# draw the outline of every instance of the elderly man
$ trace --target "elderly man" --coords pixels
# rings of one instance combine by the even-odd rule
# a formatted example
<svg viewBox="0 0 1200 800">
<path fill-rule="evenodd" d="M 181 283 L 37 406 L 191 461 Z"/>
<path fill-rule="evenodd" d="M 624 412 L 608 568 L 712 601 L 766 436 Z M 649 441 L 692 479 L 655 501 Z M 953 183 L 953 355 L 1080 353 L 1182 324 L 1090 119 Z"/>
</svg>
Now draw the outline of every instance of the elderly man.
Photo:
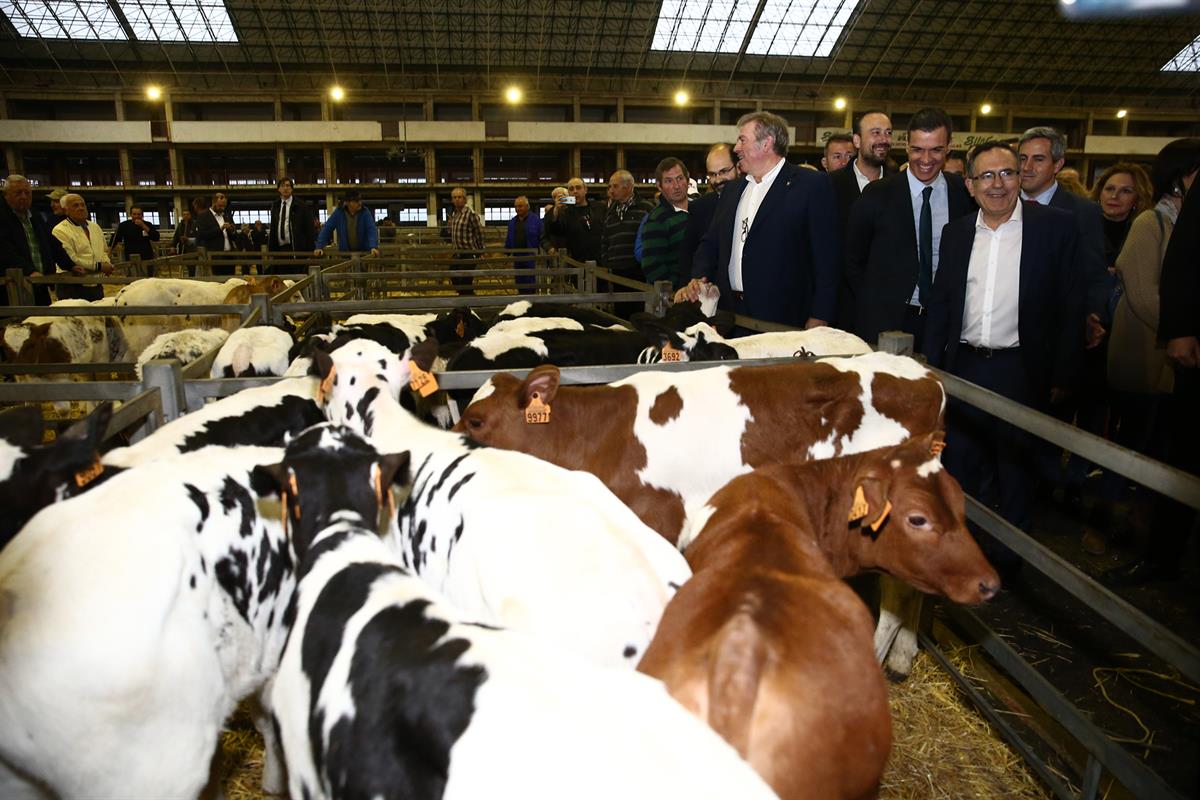
<svg viewBox="0 0 1200 800">
<path fill-rule="evenodd" d="M 633 175 L 628 170 L 617 170 L 611 175 L 608 187 L 610 201 L 604 219 L 601 235 L 600 265 L 620 276 L 639 281 L 645 281 L 645 276 L 635 255 L 636 236 L 642 220 L 654 207 L 647 202 L 636 197 Z M 643 303 L 617 303 L 616 314 L 623 317 L 643 309 Z M 599 291 L 610 291 L 610 283 L 601 280 L 598 284 Z M 616 286 L 616 291 L 629 290 L 624 287 Z"/>
<path fill-rule="evenodd" d="M 484 247 L 482 218 L 467 203 L 467 195 L 465 189 L 456 186 L 451 193 L 452 209 L 448 217 L 448 233 L 452 247 L 461 251 L 481 251 Z M 471 270 L 480 256 L 475 252 L 460 252 L 455 254 L 450 268 L 456 270 Z M 459 289 L 459 293 L 469 295 L 473 293 L 471 277 L 453 278 L 453 285 Z"/>
<path fill-rule="evenodd" d="M 99 225 L 90 219 L 85 199 L 75 192 L 63 195 L 62 204 L 67 216 L 51 232 L 61 244 L 70 264 L 69 270 L 59 268 L 58 272 L 80 277 L 101 272 L 105 275 L 111 275 L 113 270 L 103 232 Z M 97 284 L 60 284 L 57 288 L 58 299 L 76 299 L 95 300 L 102 299 L 104 295 L 102 286 Z"/>
<path fill-rule="evenodd" d="M 128 260 L 135 254 L 143 260 L 152 260 L 155 256 L 153 243 L 159 241 L 160 235 L 157 227 L 152 225 L 145 221 L 142 208 L 135 206 L 130 209 L 129 218 L 119 224 L 116 229 L 110 242 L 110 248 L 114 249 L 120 244 L 124 246 L 124 258 Z"/>
<path fill-rule="evenodd" d="M 656 168 L 656 181 L 661 195 L 659 203 L 643 220 L 641 233 L 641 266 L 647 281 L 670 280 L 675 290 L 685 284 L 690 276 L 682 274 L 679 269 L 679 255 L 683 242 L 689 217 L 689 177 L 686 167 L 679 158 L 667 157 L 660 161 Z"/>
<path fill-rule="evenodd" d="M 69 264 L 59 241 L 52 236 L 49 227 L 40 215 L 32 213 L 32 186 L 24 175 L 12 174 L 6 179 L 4 185 L 4 203 L 0 204 L 0 281 L 4 280 L 3 270 L 19 268 L 25 276 L 37 277 L 54 272 L 56 263 Z M 39 305 L 48 305 L 50 301 L 48 286 L 37 284 L 34 288 L 34 302 Z M 0 289 L 0 304 L 8 305 L 8 292 Z"/>
<path fill-rule="evenodd" d="M 857 151 L 853 135 L 848 133 L 831 134 L 824 147 L 821 162 L 822 168 L 828 173 L 836 172 L 851 164 Z"/>
<path fill-rule="evenodd" d="M 600 261 L 601 237 L 606 210 L 605 203 L 589 201 L 586 183 L 579 177 L 572 177 L 566 185 L 567 197 L 556 199 L 552 215 L 548 221 L 548 229 L 552 237 L 561 237 L 569 256 L 578 261 Z"/>
<path fill-rule="evenodd" d="M 519 196 L 514 200 L 515 214 L 509 221 L 506 236 L 505 247 L 509 249 L 539 249 L 542 237 L 542 222 L 540 217 L 530 212 L 530 204 L 527 197 Z M 516 280 L 520 294 L 532 293 L 535 280 L 534 275 L 517 275 Z M 531 260 L 514 261 L 513 267 L 517 269 L 533 269 L 535 262 Z"/>
<path fill-rule="evenodd" d="M 931 364 L 1023 404 L 1040 409 L 1047 408 L 1053 395 L 1072 382 L 1083 348 L 1084 289 L 1074 265 L 1077 234 L 1068 212 L 1020 202 L 1018 158 L 1007 144 L 990 141 L 975 148 L 968 161 L 970 195 L 979 203 L 979 212 L 954 218 L 941 236 L 939 269 L 926 302 L 928 311 L 924 351 Z M 1010 523 L 1029 531 L 1035 452 L 1031 435 L 952 398 L 947 417 L 949 447 L 943 461 L 967 492 L 994 506 Z M 1000 572 L 1015 570 L 1021 564 L 1013 553 L 1001 548 L 991 556 Z"/>
<path fill-rule="evenodd" d="M 50 213 L 46 217 L 46 221 L 51 229 L 65 218 L 66 214 L 61 202 L 63 197 L 68 193 L 68 189 L 56 188 L 44 196 L 50 201 Z"/>
<path fill-rule="evenodd" d="M 845 236 L 845 284 L 855 299 L 854 332 L 873 345 L 882 331 L 902 329 L 914 336 L 917 350 L 921 348 L 925 324 L 925 304 L 939 265 L 939 242 L 945 223 L 972 213 L 975 207 L 961 177 L 944 174 L 943 167 L 950 148 L 952 121 L 941 108 L 924 108 L 911 117 L 908 126 L 908 170 L 868 185 L 850 211 Z"/>
<path fill-rule="evenodd" d="M 697 299 L 703 283 L 714 283 L 720 289 L 720 307 L 750 317 L 800 327 L 824 326 L 833 316 L 837 286 L 838 241 L 828 233 L 835 228 L 834 197 L 828 174 L 802 169 L 785 161 L 789 142 L 788 121 L 771 112 L 753 112 L 738 119 L 739 135 L 734 149 L 744 180 L 732 181 L 721 194 L 714 219 L 694 256 L 692 271 L 693 279 L 679 296 L 692 300 Z"/>
</svg>

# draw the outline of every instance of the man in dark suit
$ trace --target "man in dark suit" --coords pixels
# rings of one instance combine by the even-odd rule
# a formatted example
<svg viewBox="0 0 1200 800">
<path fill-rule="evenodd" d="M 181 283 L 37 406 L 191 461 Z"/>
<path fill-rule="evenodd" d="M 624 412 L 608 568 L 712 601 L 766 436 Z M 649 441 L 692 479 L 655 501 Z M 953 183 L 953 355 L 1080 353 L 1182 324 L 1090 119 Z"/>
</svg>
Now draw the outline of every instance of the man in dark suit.
<svg viewBox="0 0 1200 800">
<path fill-rule="evenodd" d="M 1083 348 L 1084 290 L 1074 266 L 1077 235 L 1068 213 L 1020 201 L 1017 156 L 1006 143 L 990 142 L 977 147 L 968 160 L 970 190 L 981 210 L 952 220 L 943 230 L 939 269 L 929 296 L 924 350 L 930 364 L 1025 405 L 1044 410 L 1071 382 Z M 952 398 L 947 415 L 948 433 L 944 464 L 969 494 L 992 506 L 1008 521 L 1028 532 L 1034 479 L 1034 440 L 1027 432 L 999 421 L 982 411 Z M 1000 571 L 1017 569 L 1020 560 L 1005 548 L 996 546 L 990 554 Z"/>
<path fill-rule="evenodd" d="M 688 220 L 679 256 L 679 274 L 690 278 L 694 255 L 702 237 L 706 233 L 715 213 L 719 198 L 724 188 L 730 181 L 738 176 L 732 145 L 723 142 L 711 145 L 706 156 L 706 174 L 711 191 L 690 202 L 688 208 Z"/>
<path fill-rule="evenodd" d="M 49 227 L 39 214 L 31 213 L 32 197 L 31 183 L 22 175 L 12 174 L 6 179 L 4 185 L 4 201 L 0 203 L 0 282 L 4 279 L 4 271 L 11 268 L 20 268 L 25 276 L 54 275 L 56 263 L 68 268 L 71 264 L 58 240 L 51 235 Z M 49 305 L 50 297 L 47 285 L 36 285 L 34 289 L 34 302 L 38 305 Z M 0 285 L 0 305 L 8 305 L 8 292 Z"/>
<path fill-rule="evenodd" d="M 279 199 L 271 205 L 268 249 L 273 252 L 296 252 L 311 253 L 315 248 L 315 234 L 312 209 L 301 199 L 293 196 L 294 184 L 292 178 L 283 178 L 278 183 Z"/>
<path fill-rule="evenodd" d="M 124 245 L 124 259 L 129 261 L 134 254 L 144 261 L 153 260 L 155 256 L 153 243 L 158 242 L 160 237 L 157 227 L 145 221 L 143 209 L 137 206 L 130 208 L 129 217 L 118 225 L 109 244 L 114 250 L 118 244 Z"/>
<path fill-rule="evenodd" d="M 913 115 L 908 126 L 908 170 L 868 185 L 850 211 L 845 238 L 845 281 L 855 302 L 854 332 L 872 345 L 883 331 L 902 330 L 914 336 L 916 349 L 921 349 L 925 320 L 925 303 L 939 264 L 939 243 L 944 224 L 974 211 L 974 205 L 962 178 L 942 172 L 950 147 L 953 123 L 942 109 L 926 108 Z"/>
<path fill-rule="evenodd" d="M 889 158 L 893 133 L 890 118 L 883 111 L 869 110 L 860 114 L 852 139 L 856 152 L 854 159 L 846 169 L 838 170 L 831 175 L 837 206 L 839 241 L 843 242 L 851 208 L 867 185 L 897 172 Z M 854 295 L 847 281 L 843 261 L 835 319 L 835 327 L 852 331 L 854 316 Z"/>
<path fill-rule="evenodd" d="M 832 188 L 827 175 L 800 168 L 785 161 L 789 137 L 786 119 L 769 112 L 745 114 L 738 122 L 739 134 L 734 150 L 745 179 L 731 181 L 720 196 L 714 218 L 694 256 L 691 281 L 681 293 L 688 300 L 698 299 L 703 284 L 714 283 L 720 290 L 719 307 L 750 317 L 800 327 L 814 327 L 831 321 L 836 300 L 838 243 L 830 234 L 835 224 Z"/>
<path fill-rule="evenodd" d="M 206 249 L 209 253 L 234 251 L 238 250 L 238 237 L 231 213 L 227 210 L 228 198 L 223 192 L 215 192 L 212 197 L 210 208 L 196 217 L 196 231 L 197 247 Z M 214 275 L 234 275 L 235 265 L 230 263 L 226 265 L 214 266 L 212 270 Z"/>
</svg>

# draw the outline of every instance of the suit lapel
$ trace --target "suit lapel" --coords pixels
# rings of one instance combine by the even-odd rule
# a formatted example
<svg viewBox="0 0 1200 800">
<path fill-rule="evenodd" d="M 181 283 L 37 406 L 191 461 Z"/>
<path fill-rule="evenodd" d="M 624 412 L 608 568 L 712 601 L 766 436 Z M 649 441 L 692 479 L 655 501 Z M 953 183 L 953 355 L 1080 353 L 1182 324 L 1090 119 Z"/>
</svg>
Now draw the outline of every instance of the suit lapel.
<svg viewBox="0 0 1200 800">
<path fill-rule="evenodd" d="M 897 198 L 897 207 L 902 208 L 905 215 L 901 226 L 904 232 L 907 252 L 911 254 L 911 263 L 919 269 L 919 256 L 916 229 L 914 222 L 914 206 L 907 175 L 903 175 L 896 181 L 898 193 L 902 196 Z"/>
<path fill-rule="evenodd" d="M 791 164 L 785 162 L 781 168 L 770 188 L 764 197 L 755 215 L 755 223 L 752 225 L 745 244 L 749 246 L 754 237 L 754 230 L 758 223 L 768 217 L 777 208 L 782 206 L 786 195 L 792 182 L 795 178 L 794 169 Z"/>
<path fill-rule="evenodd" d="M 1039 234 L 1040 227 L 1035 220 L 1037 214 L 1029 214 L 1030 204 L 1023 207 L 1022 230 L 1022 239 L 1019 274 L 1018 311 L 1018 327 L 1020 327 L 1020 318 L 1031 300 L 1037 300 L 1033 296 L 1040 282 L 1038 273 L 1040 266 L 1036 260 L 1043 247 Z"/>
</svg>

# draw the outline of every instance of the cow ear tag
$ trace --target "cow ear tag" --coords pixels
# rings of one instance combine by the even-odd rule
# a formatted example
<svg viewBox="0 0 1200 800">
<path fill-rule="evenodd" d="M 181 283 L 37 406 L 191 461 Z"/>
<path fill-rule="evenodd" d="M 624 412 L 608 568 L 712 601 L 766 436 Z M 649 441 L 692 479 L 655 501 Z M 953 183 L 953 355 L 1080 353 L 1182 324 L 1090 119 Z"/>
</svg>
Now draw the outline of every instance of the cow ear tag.
<svg viewBox="0 0 1200 800">
<path fill-rule="evenodd" d="M 97 455 L 94 462 L 88 467 L 75 473 L 74 478 L 77 487 L 82 488 L 103 473 L 103 467 Z"/>
<path fill-rule="evenodd" d="M 930 451 L 931 455 L 938 456 L 942 453 L 946 446 L 945 440 L 935 439 L 931 441 Z"/>
<path fill-rule="evenodd" d="M 885 501 L 885 506 L 878 518 L 869 524 L 869 526 L 873 532 L 878 532 L 879 528 L 882 526 L 892 509 L 892 505 L 889 499 Z"/>
<path fill-rule="evenodd" d="M 534 392 L 529 402 L 524 411 L 524 416 L 526 424 L 545 424 L 549 422 L 551 410 L 550 406 L 542 401 L 539 393 Z"/>
<path fill-rule="evenodd" d="M 682 352 L 679 350 L 674 348 L 670 343 L 665 343 L 661 349 L 661 361 L 669 363 L 682 361 Z"/>
<path fill-rule="evenodd" d="M 438 386 L 436 378 L 433 373 L 425 370 L 415 363 L 410 361 L 410 387 L 413 391 L 417 391 L 422 397 L 427 397 L 438 391 Z"/>
<path fill-rule="evenodd" d="M 867 515 L 869 508 L 862 486 L 856 487 L 855 493 L 847 520 L 851 522 L 862 519 Z"/>
<path fill-rule="evenodd" d="M 463 338 L 465 335 L 465 320 L 459 319 L 455 329 L 456 334 L 459 339 Z"/>
</svg>

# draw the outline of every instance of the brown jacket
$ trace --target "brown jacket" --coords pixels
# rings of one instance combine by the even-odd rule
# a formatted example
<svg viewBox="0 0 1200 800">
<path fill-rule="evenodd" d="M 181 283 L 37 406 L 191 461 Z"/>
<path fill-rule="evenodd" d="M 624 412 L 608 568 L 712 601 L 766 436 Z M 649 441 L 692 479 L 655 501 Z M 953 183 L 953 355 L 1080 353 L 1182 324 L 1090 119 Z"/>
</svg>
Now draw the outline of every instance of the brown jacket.
<svg viewBox="0 0 1200 800">
<path fill-rule="evenodd" d="M 1114 313 L 1108 353 L 1108 379 L 1110 387 L 1120 391 L 1140 393 L 1170 393 L 1173 388 L 1173 372 L 1166 358 L 1164 346 L 1157 341 L 1159 317 L 1159 288 L 1162 262 L 1173 228 L 1171 220 L 1153 208 L 1141 213 L 1134 221 L 1115 265 L 1124 285 L 1124 292 Z"/>
</svg>

